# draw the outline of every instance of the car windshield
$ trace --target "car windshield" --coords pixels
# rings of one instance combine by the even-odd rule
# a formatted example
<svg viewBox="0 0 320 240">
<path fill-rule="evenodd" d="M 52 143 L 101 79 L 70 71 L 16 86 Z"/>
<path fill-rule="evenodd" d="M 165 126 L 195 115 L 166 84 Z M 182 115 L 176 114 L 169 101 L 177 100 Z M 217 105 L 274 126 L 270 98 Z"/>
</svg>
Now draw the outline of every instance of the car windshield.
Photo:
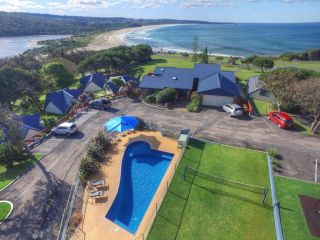
<svg viewBox="0 0 320 240">
<path fill-rule="evenodd" d="M 235 111 L 239 111 L 243 109 L 237 107 L 236 109 L 235 107 Z"/>
<path fill-rule="evenodd" d="M 76 127 L 75 123 L 74 125 L 73 123 L 70 128 L 72 129 Z"/>
<path fill-rule="evenodd" d="M 294 122 L 291 120 L 285 120 L 285 123 L 288 124 L 292 124 Z"/>
</svg>

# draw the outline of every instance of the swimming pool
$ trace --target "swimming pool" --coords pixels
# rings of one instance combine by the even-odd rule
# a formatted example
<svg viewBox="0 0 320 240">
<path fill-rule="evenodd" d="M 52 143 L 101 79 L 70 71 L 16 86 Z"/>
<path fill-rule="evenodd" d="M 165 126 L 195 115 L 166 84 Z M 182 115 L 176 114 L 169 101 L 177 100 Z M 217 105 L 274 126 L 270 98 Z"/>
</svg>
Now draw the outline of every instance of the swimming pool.
<svg viewBox="0 0 320 240">
<path fill-rule="evenodd" d="M 147 142 L 141 141 L 137 141 L 127 146 L 123 158 L 122 164 L 120 186 L 116 197 L 110 209 L 105 217 L 120 226 L 129 232 L 135 234 L 161 181 L 167 170 L 174 155 L 169 153 L 153 150 Z"/>
</svg>

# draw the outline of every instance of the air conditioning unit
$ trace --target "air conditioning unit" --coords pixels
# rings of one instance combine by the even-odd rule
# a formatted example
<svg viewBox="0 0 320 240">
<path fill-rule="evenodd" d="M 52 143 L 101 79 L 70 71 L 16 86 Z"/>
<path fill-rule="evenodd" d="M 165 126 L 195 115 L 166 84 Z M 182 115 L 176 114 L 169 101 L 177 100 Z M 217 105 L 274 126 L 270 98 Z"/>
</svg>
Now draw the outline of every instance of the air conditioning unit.
<svg viewBox="0 0 320 240">
<path fill-rule="evenodd" d="M 179 78 L 176 77 L 172 77 L 172 80 L 177 80 Z"/>
</svg>

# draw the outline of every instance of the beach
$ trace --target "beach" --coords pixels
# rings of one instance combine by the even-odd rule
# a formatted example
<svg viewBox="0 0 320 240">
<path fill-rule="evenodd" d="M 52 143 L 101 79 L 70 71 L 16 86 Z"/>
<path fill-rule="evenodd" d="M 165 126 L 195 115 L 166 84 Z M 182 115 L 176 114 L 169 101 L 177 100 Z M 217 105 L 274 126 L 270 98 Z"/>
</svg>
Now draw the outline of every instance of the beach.
<svg viewBox="0 0 320 240">
<path fill-rule="evenodd" d="M 116 47 L 122 45 L 127 45 L 127 41 L 124 41 L 124 36 L 129 33 L 139 31 L 151 30 L 170 26 L 174 26 L 178 24 L 163 24 L 161 25 L 151 25 L 139 27 L 121 29 L 108 32 L 100 34 L 86 47 L 87 50 L 91 50 L 95 51 L 112 48 L 112 47 Z"/>
</svg>

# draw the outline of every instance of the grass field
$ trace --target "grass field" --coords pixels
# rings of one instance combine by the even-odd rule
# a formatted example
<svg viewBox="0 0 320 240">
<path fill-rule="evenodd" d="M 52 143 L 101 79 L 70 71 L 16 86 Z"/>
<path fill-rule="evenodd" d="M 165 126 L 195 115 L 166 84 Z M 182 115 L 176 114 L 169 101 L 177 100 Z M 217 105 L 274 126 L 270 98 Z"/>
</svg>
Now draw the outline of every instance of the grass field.
<svg viewBox="0 0 320 240">
<path fill-rule="evenodd" d="M 178 168 L 149 236 L 148 240 L 168 240 L 172 239 L 185 240 L 197 239 L 201 240 L 224 239 L 275 239 L 275 235 L 272 211 L 270 207 L 261 205 L 262 195 L 224 185 L 201 178 L 192 174 L 187 174 L 185 180 L 183 176 L 186 163 L 191 167 L 201 171 L 236 181 L 240 181 L 244 183 L 262 186 L 269 186 L 269 182 L 266 157 L 265 153 L 221 145 L 215 145 L 192 140 L 187 147 L 186 151 Z M 271 199 L 269 195 L 267 201 L 267 205 L 271 205 Z"/>
<path fill-rule="evenodd" d="M 310 234 L 309 229 L 305 220 L 303 210 L 301 207 L 300 202 L 298 196 L 300 194 L 309 196 L 317 198 L 320 198 L 320 185 L 318 184 L 310 183 L 298 180 L 277 176 L 275 178 L 275 183 L 278 201 L 280 202 L 280 212 L 284 235 L 284 239 L 297 240 L 313 240 L 320 239 L 314 237 Z"/>
<path fill-rule="evenodd" d="M 262 101 L 263 100 L 252 99 L 255 107 L 255 109 L 259 115 L 264 116 L 266 116 L 268 112 L 272 111 L 273 109 L 272 104 L 268 102 Z"/>
<path fill-rule="evenodd" d="M 275 65 L 281 67 L 292 67 L 306 69 L 313 70 L 319 72 L 320 72 L 320 61 L 296 61 L 298 62 L 292 61 L 285 61 L 277 60 L 276 62 L 275 60 Z"/>
<path fill-rule="evenodd" d="M 13 167 L 9 168 L 7 168 L 4 166 L 0 165 L 0 190 L 1 190 L 7 186 L 9 184 L 18 176 L 22 173 L 32 165 L 43 157 L 43 154 L 34 154 L 34 158 L 27 159 L 27 160 L 20 163 L 16 163 Z"/>
<path fill-rule="evenodd" d="M 8 203 L 4 202 L 0 202 L 0 222 L 3 221 L 10 211 L 11 209 L 11 205 Z"/>
</svg>

